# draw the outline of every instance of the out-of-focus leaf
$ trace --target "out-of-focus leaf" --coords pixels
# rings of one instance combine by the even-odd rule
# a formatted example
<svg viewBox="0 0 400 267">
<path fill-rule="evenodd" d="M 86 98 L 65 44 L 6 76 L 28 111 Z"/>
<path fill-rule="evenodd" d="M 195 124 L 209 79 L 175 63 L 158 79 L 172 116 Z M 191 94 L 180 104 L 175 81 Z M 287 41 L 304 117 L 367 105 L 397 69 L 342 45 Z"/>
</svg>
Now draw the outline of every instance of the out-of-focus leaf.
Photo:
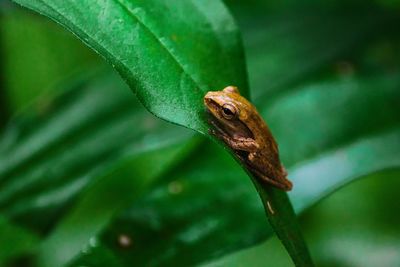
<svg viewBox="0 0 400 267">
<path fill-rule="evenodd" d="M 321 267 L 344 266 L 354 267 L 359 266 L 371 267 L 376 266 L 388 267 L 400 265 L 400 256 L 398 252 L 400 248 L 400 230 L 398 226 L 400 222 L 398 201 L 398 189 L 400 185 L 400 169 L 378 173 L 341 190 L 328 198 L 304 215 L 303 224 L 316 259 Z M 365 255 L 365 257 L 359 257 L 355 255 Z"/>
<path fill-rule="evenodd" d="M 203 97 L 207 91 L 219 89 L 231 84 L 239 86 L 244 95 L 248 95 L 245 65 L 241 42 L 237 29 L 230 15 L 221 2 L 217 0 L 197 1 L 163 1 L 157 0 L 139 1 L 113 0 L 84 2 L 75 0 L 58 2 L 47 0 L 16 0 L 15 2 L 45 15 L 62 24 L 110 62 L 127 82 L 145 106 L 154 114 L 169 121 L 206 133 L 208 126 L 204 116 Z"/>
<path fill-rule="evenodd" d="M 100 64 L 100 58 L 86 47 L 69 33 L 47 19 L 40 17 L 25 9 L 20 8 L 14 4 L 10 5 L 2 13 L 0 17 L 0 43 L 1 65 L 2 87 L 12 114 L 29 105 L 36 97 L 45 92 L 60 87 L 54 85 L 63 81 L 77 73 L 83 72 Z"/>
<path fill-rule="evenodd" d="M 149 151 L 143 151 L 139 154 L 123 160 L 120 164 L 108 173 L 96 181 L 96 183 L 80 198 L 72 209 L 41 246 L 41 252 L 39 256 L 39 266 L 63 266 L 80 252 L 88 243 L 88 241 L 107 225 L 116 213 L 134 201 L 143 191 L 147 187 L 172 165 L 176 164 L 186 151 L 191 151 L 193 147 L 193 142 L 190 138 L 187 142 L 174 142 L 165 146 L 157 146 Z M 47 252 L 57 246 L 57 252 L 50 254 Z"/>
<path fill-rule="evenodd" d="M 270 106 L 265 107 L 262 111 L 278 140 L 283 162 L 290 166 L 298 163 L 308 158 L 314 158 L 327 150 L 335 150 L 344 144 L 353 142 L 371 135 L 391 129 L 399 123 L 397 100 L 400 96 L 400 78 L 397 74 L 384 77 L 374 78 L 351 78 L 343 80 L 322 82 L 299 88 L 280 97 Z"/>
<path fill-rule="evenodd" d="M 48 232 L 74 201 L 79 193 L 92 181 L 121 165 L 122 160 L 138 158 L 147 153 L 184 143 L 192 137 L 192 133 L 170 125 L 155 118 L 142 108 L 117 77 L 109 75 L 96 82 L 80 83 L 55 99 L 42 99 L 32 107 L 30 113 L 22 113 L 13 120 L 1 138 L 0 147 L 0 211 L 2 215 L 29 228 L 44 233 Z M 148 164 L 140 164 L 132 167 L 138 176 L 155 175 L 161 170 L 153 167 L 153 172 L 149 172 Z M 174 162 L 174 157 L 166 157 L 164 162 Z M 136 183 L 141 183 L 139 178 L 135 178 Z M 160 158 L 158 166 L 163 166 Z"/>
<path fill-rule="evenodd" d="M 275 236 L 273 236 L 266 241 L 258 245 L 256 245 L 250 248 L 241 250 L 237 252 L 233 253 L 207 263 L 201 265 L 199 266 L 206 267 L 223 267 L 227 266 L 232 267 L 239 267 L 243 266 L 250 267 L 266 266 L 283 267 L 290 267 L 294 266 L 287 254 L 286 250 L 284 248 L 280 243 L 279 239 Z"/>
<path fill-rule="evenodd" d="M 187 163 L 179 167 L 179 171 L 173 170 L 166 175 L 166 180 L 146 197 L 138 202 L 133 208 L 125 212 L 116 220 L 99 241 L 99 246 L 106 246 L 113 250 L 117 257 L 123 259 L 126 265 L 133 264 L 140 266 L 146 265 L 151 266 L 190 266 L 195 262 L 201 262 L 205 254 L 212 258 L 219 256 L 223 252 L 215 247 L 232 251 L 236 246 L 235 242 L 227 242 L 226 238 L 232 241 L 239 239 L 250 245 L 253 241 L 251 237 L 258 236 L 249 221 L 256 220 L 265 228 L 266 220 L 261 203 L 253 186 L 244 172 L 229 155 L 211 142 L 207 142 L 197 153 L 195 157 L 190 158 Z M 118 239 L 122 234 L 132 238 L 132 246 L 124 247 L 119 244 Z M 97 258 L 96 248 L 92 248 L 92 255 Z M 77 262 L 71 266 L 79 266 L 82 262 Z M 235 231 L 240 225 L 241 231 Z"/>
<path fill-rule="evenodd" d="M 399 183 L 400 168 L 396 170 L 389 170 L 368 176 L 337 192 L 308 211 L 301 218 L 301 222 L 316 264 L 323 267 L 342 266 L 356 267 L 361 266 L 371 267 L 376 266 L 388 267 L 400 265 L 400 254 L 398 253 L 400 246 L 400 232 L 398 227 L 399 221 L 397 199 Z M 272 238 L 260 245 L 234 253 L 205 265 L 206 267 L 243 266 L 253 267 L 260 266 L 270 266 L 283 267 L 292 266 L 285 251 L 276 238 Z"/>
<path fill-rule="evenodd" d="M 289 170 L 289 178 L 293 180 L 295 186 L 290 196 L 297 212 L 301 212 L 345 184 L 360 177 L 385 169 L 400 167 L 400 160 L 398 156 L 400 149 L 400 124 L 396 99 L 400 98 L 400 76 L 390 76 L 378 78 L 364 78 L 331 82 L 323 82 L 301 88 L 282 96 L 273 106 L 261 109 L 280 143 L 285 144 L 291 140 L 300 140 L 290 146 L 281 146 L 284 161 Z M 133 264 L 140 266 L 146 263 L 151 266 L 190 266 L 260 242 L 271 236 L 271 229 L 266 229 L 263 211 L 255 192 L 243 171 L 238 168 L 233 160 L 209 144 L 198 152 L 198 156 L 189 159 L 187 164 L 166 176 L 166 182 L 121 215 L 102 236 L 100 246 L 108 247 L 129 266 Z M 117 240 L 121 234 L 131 236 L 133 245 L 129 248 L 119 246 Z M 371 107 L 376 109 L 376 105 L 383 108 L 382 112 L 371 113 L 367 110 Z M 298 149 L 299 151 L 291 161 L 289 154 Z M 96 256 L 96 248 L 85 259 Z M 362 123 L 374 123 L 369 127 L 362 127 Z M 324 127 L 327 122 L 331 123 L 332 127 Z M 295 133 L 285 133 L 291 128 Z M 334 140 L 335 147 L 328 142 Z M 176 187 L 180 190 L 169 190 Z M 318 134 L 321 130 L 326 132 Z"/>
<path fill-rule="evenodd" d="M 6 94 L 4 86 L 3 87 L 5 77 L 4 76 L 4 65 L 1 61 L 0 64 L 0 131 L 1 131 L 8 120 L 10 116 L 10 108 L 8 103 Z M 1 31 L 1 23 L 0 26 L 0 58 L 4 58 L 4 52 L 2 47 L 2 43 L 3 37 Z M 3 19 L 3 11 L 2 9 L 4 8 L 2 2 L 0 2 L 0 23 Z"/>
<path fill-rule="evenodd" d="M 252 186 L 246 181 L 246 176 L 241 170 L 234 168 L 234 162 L 224 164 L 224 160 L 213 163 L 199 158 L 193 169 L 213 172 L 216 176 L 190 170 L 176 177 L 176 180 L 159 187 L 145 200 L 137 202 L 131 210 L 124 213 L 103 236 L 99 246 L 105 246 L 111 249 L 128 266 L 141 266 L 146 263 L 150 266 L 190 266 L 196 263 L 219 257 L 230 251 L 234 251 L 262 241 L 272 235 L 272 230 L 264 227 L 265 221 L 263 210 Z M 342 176 L 343 180 L 336 179 L 336 186 L 323 189 L 319 189 L 318 197 L 311 193 L 308 197 L 314 197 L 312 204 L 295 190 L 291 196 L 299 213 L 342 185 L 349 177 Z M 123 247 L 117 242 L 120 235 L 130 236 L 133 246 Z M 393 145 L 393 139 L 389 139 L 384 143 L 374 140 L 369 141 L 373 146 L 388 145 Z M 89 255 L 83 258 L 84 260 L 99 257 L 94 246 Z M 395 164 L 389 161 L 387 165 L 381 164 L 382 168 L 400 167 L 400 161 Z M 394 154 L 380 155 L 382 160 L 394 158 Z M 176 193 L 170 189 L 178 186 L 183 191 Z M 353 180 L 365 173 L 353 173 Z M 208 157 L 215 156 L 216 151 L 209 151 Z M 359 164 L 357 157 L 352 164 Z M 398 153 L 400 145 L 394 148 Z M 82 262 L 77 262 L 74 266 L 79 266 Z M 211 190 L 210 183 L 216 188 Z M 319 173 L 324 174 L 323 168 Z M 201 151 L 204 156 L 207 152 Z M 399 135 L 399 130 L 394 134 Z M 377 170 L 373 167 L 370 171 Z M 246 238 L 242 237 L 246 232 Z M 360 162 L 366 164 L 370 162 Z"/>
<path fill-rule="evenodd" d="M 162 148 L 177 141 L 176 147 L 191 135 L 157 120 L 138 107 L 129 94 L 128 90 L 123 91 L 124 87 L 116 78 L 112 77 L 87 84 L 78 84 L 75 89 L 64 94 L 55 99 L 41 99 L 29 114 L 23 113 L 12 121 L 0 144 L 1 156 L 1 187 L 2 213 L 20 224 L 32 229 L 47 232 L 76 200 L 76 196 L 89 183 L 109 170 L 116 187 L 114 197 L 110 197 L 108 184 L 94 187 L 99 189 L 90 191 L 89 197 L 85 194 L 81 203 L 67 220 L 67 227 L 58 228 L 46 244 L 54 244 L 64 253 L 68 255 L 71 251 L 62 250 L 72 244 L 75 237 L 84 244 L 85 237 L 76 234 L 82 230 L 86 235 L 94 234 L 83 227 L 86 217 L 91 225 L 106 223 L 109 217 L 106 213 L 119 211 L 120 205 L 109 200 L 124 197 L 119 189 L 130 190 L 124 186 L 142 182 L 131 178 L 132 175 L 121 174 L 119 179 L 112 170 L 126 169 L 142 178 L 158 168 L 160 164 L 152 165 L 158 161 L 175 159 L 170 155 L 163 153 Z M 143 157 L 145 151 L 155 151 L 149 160 Z M 122 159 L 133 158 L 120 166 Z M 81 247 L 73 246 L 72 251 Z M 53 241 L 62 239 L 64 243 Z M 57 253 L 52 253 L 52 257 L 57 257 Z M 134 169 L 129 168 L 137 162 Z M 95 200 L 96 205 L 90 210 Z M 101 217 L 93 216 L 93 212 Z M 75 227 L 72 231 L 69 227 Z"/>
<path fill-rule="evenodd" d="M 89 258 L 88 257 L 87 261 L 82 262 L 83 266 L 99 266 L 120 267 L 126 267 L 121 262 L 115 255 L 114 252 L 109 249 L 105 247 L 99 247 L 95 238 L 92 238 L 89 243 L 88 247 L 84 248 L 84 253 L 90 253 L 92 247 L 97 247 L 98 257 L 94 258 L 95 257 Z"/>
<path fill-rule="evenodd" d="M 393 26 L 399 23 L 398 16 L 388 11 L 381 10 L 377 7 L 365 8 L 356 11 L 344 8 L 329 9 L 324 6 L 320 5 L 309 10 L 305 8 L 298 8 L 293 10 L 281 9 L 270 13 L 264 8 L 256 10 L 254 8 L 244 12 L 240 9 L 233 8 L 234 14 L 237 14 L 239 24 L 243 30 L 244 41 L 246 52 L 251 87 L 254 91 L 255 101 L 259 98 L 270 98 L 288 90 L 293 89 L 293 85 L 305 80 L 316 77 L 315 73 L 321 72 L 321 68 L 326 68 L 328 63 L 334 69 L 334 63 L 347 60 L 351 51 L 362 48 L 372 39 L 378 36 L 382 36 L 393 30 Z"/>
<path fill-rule="evenodd" d="M 0 251 L 0 266 L 3 266 L 4 261 L 24 253 L 28 251 L 32 250 L 39 241 L 39 237 L 35 233 L 28 231 L 9 222 L 8 220 L 1 216 L 0 219 L 0 243 L 2 248 Z"/>
<path fill-rule="evenodd" d="M 85 245 L 90 238 L 109 221 L 112 216 L 141 193 L 144 187 L 172 165 L 176 164 L 181 156 L 193 147 L 191 140 L 192 134 L 160 121 L 141 108 L 118 78 L 109 75 L 96 82 L 77 84 L 75 89 L 70 90 L 54 99 L 42 99 L 33 108 L 35 116 L 23 113 L 13 120 L 4 135 L 0 144 L 0 182 L 1 186 L 0 197 L 1 213 L 19 224 L 45 233 L 49 231 L 61 216 L 66 217 L 56 228 L 42 247 L 47 251 L 43 263 L 49 266 L 58 266 L 69 259 Z M 48 254 L 46 247 L 59 247 L 61 253 Z M 91 182 L 93 184 L 82 197 L 76 198 Z"/>
</svg>

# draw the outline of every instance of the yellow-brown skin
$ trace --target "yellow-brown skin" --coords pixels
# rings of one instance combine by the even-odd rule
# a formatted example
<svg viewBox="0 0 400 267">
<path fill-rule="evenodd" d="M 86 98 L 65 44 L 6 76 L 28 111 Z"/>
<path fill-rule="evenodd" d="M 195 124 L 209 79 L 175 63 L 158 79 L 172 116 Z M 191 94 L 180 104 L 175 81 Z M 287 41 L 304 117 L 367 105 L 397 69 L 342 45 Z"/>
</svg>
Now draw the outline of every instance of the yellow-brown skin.
<svg viewBox="0 0 400 267">
<path fill-rule="evenodd" d="M 209 131 L 226 143 L 235 153 L 240 160 L 248 169 L 255 176 L 266 182 L 283 190 L 288 191 L 292 190 L 292 183 L 286 178 L 287 174 L 279 159 L 278 147 L 268 127 L 254 106 L 248 100 L 241 96 L 237 88 L 233 86 L 229 86 L 221 91 L 208 92 L 204 98 L 204 103 L 211 116 L 210 122 L 214 128 Z"/>
</svg>

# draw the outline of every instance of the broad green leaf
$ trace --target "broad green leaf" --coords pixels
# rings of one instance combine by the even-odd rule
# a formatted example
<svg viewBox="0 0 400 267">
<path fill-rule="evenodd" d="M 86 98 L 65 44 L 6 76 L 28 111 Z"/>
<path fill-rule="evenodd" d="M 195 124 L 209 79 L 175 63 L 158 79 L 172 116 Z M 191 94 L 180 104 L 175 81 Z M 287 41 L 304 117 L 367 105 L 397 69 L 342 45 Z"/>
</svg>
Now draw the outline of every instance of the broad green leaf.
<svg viewBox="0 0 400 267">
<path fill-rule="evenodd" d="M 231 84 L 239 86 L 244 95 L 248 94 L 244 57 L 238 31 L 229 13 L 220 1 L 210 0 L 199 2 L 194 0 L 186 1 L 175 0 L 166 2 L 161 0 L 137 1 L 118 0 L 96 1 L 83 1 L 72 0 L 59 2 L 47 0 L 16 0 L 17 3 L 50 17 L 67 28 L 111 63 L 126 81 L 142 102 L 152 113 L 164 119 L 205 133 L 208 127 L 204 116 L 203 97 L 207 91 L 220 89 Z"/>
<path fill-rule="evenodd" d="M 271 229 L 265 227 L 265 220 L 261 204 L 245 174 L 230 157 L 210 143 L 197 152 L 197 156 L 189 159 L 186 165 L 165 176 L 165 183 L 159 186 L 121 215 L 102 236 L 98 246 L 110 248 L 127 266 L 148 264 L 152 266 L 190 266 L 260 242 L 273 235 Z M 269 118 L 268 122 L 282 144 L 292 139 L 302 141 L 289 147 L 282 146 L 282 153 L 295 187 L 290 196 L 296 211 L 300 213 L 343 185 L 365 175 L 389 168 L 400 168 L 400 161 L 397 156 L 400 150 L 400 124 L 396 99 L 400 97 L 400 79 L 397 75 L 377 78 L 364 78 L 320 83 L 300 88 L 281 97 L 272 108 L 267 107 L 261 111 Z M 117 240 L 121 234 L 131 237 L 133 246 L 127 248 L 119 246 Z M 296 119 L 299 131 L 283 135 L 292 125 L 281 117 Z M 326 129 L 316 123 L 332 123 L 332 129 L 316 138 L 313 132 Z M 367 110 L 374 105 L 384 107 L 384 112 L 373 114 Z M 352 127 L 370 120 L 374 124 L 369 127 Z M 292 161 L 286 155 L 297 149 L 300 151 Z M 96 248 L 92 248 L 92 253 L 83 258 L 97 257 Z M 334 148 L 330 145 L 329 140 L 336 140 Z M 306 97 L 305 101 L 299 101 L 297 97 Z M 175 187 L 181 188 L 177 192 L 170 189 Z M 73 266 L 80 266 L 78 261 Z"/>
</svg>

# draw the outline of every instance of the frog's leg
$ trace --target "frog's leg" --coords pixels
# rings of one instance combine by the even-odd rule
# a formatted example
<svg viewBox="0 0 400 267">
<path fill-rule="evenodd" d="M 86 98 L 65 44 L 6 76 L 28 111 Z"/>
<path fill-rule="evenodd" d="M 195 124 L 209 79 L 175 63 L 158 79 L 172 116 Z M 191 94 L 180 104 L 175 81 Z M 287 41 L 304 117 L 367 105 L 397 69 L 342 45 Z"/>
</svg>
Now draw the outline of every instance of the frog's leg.
<svg viewBox="0 0 400 267">
<path fill-rule="evenodd" d="M 260 178 L 264 182 L 266 182 L 286 191 L 290 191 L 292 187 L 292 183 L 286 178 L 287 174 L 280 169 L 278 169 L 271 164 L 267 161 L 263 161 L 257 158 L 258 155 L 255 153 L 250 153 L 248 157 L 249 160 L 245 161 L 249 171 L 253 173 L 256 177 Z"/>
<path fill-rule="evenodd" d="M 224 141 L 228 146 L 234 150 L 240 150 L 248 152 L 254 152 L 258 150 L 259 146 L 254 139 L 250 138 L 239 137 L 233 138 L 227 134 L 225 132 L 217 123 L 210 119 L 210 123 L 214 126 L 215 129 L 210 129 L 209 131 L 212 135 L 216 136 Z"/>
<path fill-rule="evenodd" d="M 292 188 L 292 183 L 287 179 L 283 177 L 278 179 L 274 179 L 269 177 L 263 173 L 256 169 L 251 169 L 253 170 L 250 170 L 256 177 L 261 179 L 262 182 L 265 182 L 270 184 L 276 187 L 285 191 L 290 191 Z"/>
<path fill-rule="evenodd" d="M 235 150 L 240 150 L 248 152 L 254 152 L 258 150 L 259 149 L 259 145 L 256 143 L 254 139 L 248 138 L 244 138 L 242 137 L 234 139 L 229 136 L 225 135 L 226 136 L 222 136 L 223 140 L 228 144 L 228 146 Z"/>
<path fill-rule="evenodd" d="M 291 181 L 290 181 L 284 177 L 275 178 L 271 178 L 258 170 L 251 170 L 256 176 L 261 178 L 262 181 L 271 184 L 276 187 L 283 190 L 288 191 L 292 190 L 293 185 Z"/>
</svg>

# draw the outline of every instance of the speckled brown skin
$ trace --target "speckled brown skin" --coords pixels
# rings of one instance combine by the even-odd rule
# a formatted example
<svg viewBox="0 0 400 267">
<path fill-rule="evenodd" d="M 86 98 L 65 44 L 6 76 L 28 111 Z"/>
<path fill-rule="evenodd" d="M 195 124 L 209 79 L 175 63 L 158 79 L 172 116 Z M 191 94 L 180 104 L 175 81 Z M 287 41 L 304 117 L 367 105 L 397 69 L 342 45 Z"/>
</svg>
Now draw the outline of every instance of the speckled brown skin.
<svg viewBox="0 0 400 267">
<path fill-rule="evenodd" d="M 252 173 L 263 181 L 283 190 L 288 191 L 292 190 L 292 184 L 287 178 L 287 173 L 281 164 L 279 157 L 278 147 L 268 127 L 254 106 L 246 99 L 242 97 L 236 87 L 229 86 L 221 91 L 208 92 L 204 98 L 204 103 L 211 116 L 210 124 L 214 127 L 209 131 L 225 142 L 235 153 L 240 160 L 248 169 Z"/>
</svg>

